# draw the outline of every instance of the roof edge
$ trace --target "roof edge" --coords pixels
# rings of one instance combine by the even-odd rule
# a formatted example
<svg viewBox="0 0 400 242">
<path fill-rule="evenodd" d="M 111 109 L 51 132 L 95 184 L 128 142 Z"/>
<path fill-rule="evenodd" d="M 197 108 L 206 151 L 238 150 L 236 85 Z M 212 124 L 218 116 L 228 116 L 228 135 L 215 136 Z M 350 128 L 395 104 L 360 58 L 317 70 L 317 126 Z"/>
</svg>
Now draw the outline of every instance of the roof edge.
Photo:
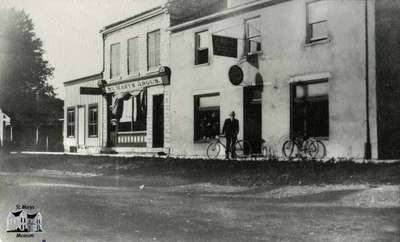
<svg viewBox="0 0 400 242">
<path fill-rule="evenodd" d="M 168 10 L 164 4 L 158 6 L 144 11 L 132 16 L 127 18 L 108 25 L 102 28 L 100 31 L 101 34 L 106 34 L 111 33 L 125 27 L 148 19 L 155 16 L 159 15 L 163 13 L 168 12 Z"/>
<path fill-rule="evenodd" d="M 173 26 L 169 27 L 167 30 L 173 33 L 178 32 L 198 26 L 216 21 L 234 16 L 238 14 L 250 11 L 275 5 L 286 2 L 293 1 L 291 0 L 259 0 L 261 1 L 252 2 L 232 7 L 210 15 L 197 19 L 186 22 Z"/>
<path fill-rule="evenodd" d="M 96 74 L 90 75 L 82 77 L 68 81 L 64 82 L 64 86 L 70 85 L 78 82 L 84 82 L 91 81 L 97 79 L 102 79 L 102 73 L 98 73 Z"/>
</svg>

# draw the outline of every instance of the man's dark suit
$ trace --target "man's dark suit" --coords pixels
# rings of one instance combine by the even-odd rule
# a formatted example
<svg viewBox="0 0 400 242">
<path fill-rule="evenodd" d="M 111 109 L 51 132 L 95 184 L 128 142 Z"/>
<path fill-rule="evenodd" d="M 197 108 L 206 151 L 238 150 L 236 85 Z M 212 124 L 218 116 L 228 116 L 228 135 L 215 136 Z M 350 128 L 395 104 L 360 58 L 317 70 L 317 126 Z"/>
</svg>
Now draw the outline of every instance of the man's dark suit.
<svg viewBox="0 0 400 242">
<path fill-rule="evenodd" d="M 237 119 L 233 118 L 234 119 L 229 118 L 225 120 L 223 127 L 222 133 L 225 134 L 226 138 L 226 158 L 229 158 L 229 151 L 232 150 L 232 158 L 235 158 L 236 156 L 235 151 L 235 147 L 234 145 L 237 139 L 237 135 L 239 132 L 239 122 Z"/>
</svg>

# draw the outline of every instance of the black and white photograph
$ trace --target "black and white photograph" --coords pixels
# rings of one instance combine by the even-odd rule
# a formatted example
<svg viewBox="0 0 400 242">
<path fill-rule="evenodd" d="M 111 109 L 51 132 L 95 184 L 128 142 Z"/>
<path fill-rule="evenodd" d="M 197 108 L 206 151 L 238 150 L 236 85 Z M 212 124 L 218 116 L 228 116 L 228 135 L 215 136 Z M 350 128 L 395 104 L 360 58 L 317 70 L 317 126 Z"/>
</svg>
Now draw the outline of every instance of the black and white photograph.
<svg viewBox="0 0 400 242">
<path fill-rule="evenodd" d="M 0 242 L 71 242 L 190 241 L 375 242 L 400 242 L 400 0 L 0 0 Z"/>
</svg>

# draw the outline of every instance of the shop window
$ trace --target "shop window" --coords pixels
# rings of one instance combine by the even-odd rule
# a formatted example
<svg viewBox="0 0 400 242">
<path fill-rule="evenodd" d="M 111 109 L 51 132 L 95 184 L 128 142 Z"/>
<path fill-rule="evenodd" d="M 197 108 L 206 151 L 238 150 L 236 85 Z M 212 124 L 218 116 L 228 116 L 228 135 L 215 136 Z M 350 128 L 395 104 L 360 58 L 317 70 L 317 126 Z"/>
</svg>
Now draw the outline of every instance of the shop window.
<svg viewBox="0 0 400 242">
<path fill-rule="evenodd" d="M 89 114 L 88 121 L 88 133 L 89 137 L 97 137 L 98 135 L 98 108 L 97 104 L 91 104 L 93 105 L 89 105 L 88 116 Z"/>
<path fill-rule="evenodd" d="M 200 95 L 194 97 L 194 140 L 199 141 L 212 139 L 220 133 L 220 102 L 219 93 L 214 94 Z"/>
<path fill-rule="evenodd" d="M 303 82 L 296 83 L 291 85 L 292 106 L 291 115 L 291 136 L 304 135 L 310 137 L 316 137 L 325 138 L 329 137 L 329 112 L 328 89 L 329 89 L 327 80 L 318 80 L 320 81 L 307 82 L 303 83 Z"/>
<path fill-rule="evenodd" d="M 139 72 L 139 46 L 138 37 L 136 37 L 128 40 L 128 46 L 127 61 L 127 65 L 128 75 Z"/>
<path fill-rule="evenodd" d="M 307 33 L 306 42 L 309 43 L 328 39 L 328 30 L 327 25 L 328 21 L 327 16 L 327 2 L 323 0 L 319 0 L 321 1 L 316 1 L 307 3 L 306 8 L 307 6 Z"/>
<path fill-rule="evenodd" d="M 154 31 L 147 34 L 147 53 L 148 69 L 155 68 L 153 67 L 158 67 L 160 64 L 160 30 L 156 30 L 158 31 Z"/>
<path fill-rule="evenodd" d="M 120 120 L 118 129 L 120 133 L 121 132 L 145 131 L 146 131 L 147 117 L 147 91 L 145 90 L 141 92 L 136 96 L 134 96 L 127 100 L 124 100 L 123 108 L 123 112 Z"/>
<path fill-rule="evenodd" d="M 197 65 L 201 64 L 205 64 L 209 62 L 209 36 L 208 31 L 202 31 L 204 32 L 199 32 L 195 34 L 195 64 Z"/>
<path fill-rule="evenodd" d="M 117 44 L 112 44 L 110 47 L 110 78 L 115 78 L 120 76 L 120 43 L 115 43 Z"/>
<path fill-rule="evenodd" d="M 245 40 L 246 38 L 245 45 L 247 55 L 249 55 L 262 51 L 261 27 L 261 21 L 260 17 L 250 19 L 246 20 L 245 25 Z"/>
<path fill-rule="evenodd" d="M 72 107 L 67 109 L 67 137 L 75 137 L 75 108 Z"/>
</svg>

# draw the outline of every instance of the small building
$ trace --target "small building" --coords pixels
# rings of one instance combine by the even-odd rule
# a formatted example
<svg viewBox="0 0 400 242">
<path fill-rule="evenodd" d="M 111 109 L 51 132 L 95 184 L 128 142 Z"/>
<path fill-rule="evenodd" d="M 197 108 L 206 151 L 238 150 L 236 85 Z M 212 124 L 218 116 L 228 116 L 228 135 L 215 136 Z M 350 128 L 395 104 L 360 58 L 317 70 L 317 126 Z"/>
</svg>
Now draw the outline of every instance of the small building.
<svg viewBox="0 0 400 242">
<path fill-rule="evenodd" d="M 29 213 L 25 210 L 19 210 L 14 212 L 10 212 L 7 217 L 7 232 L 42 232 L 42 216 L 39 212 Z"/>
<path fill-rule="evenodd" d="M 84 151 L 94 153 L 99 153 L 103 144 L 102 140 L 103 134 L 101 125 L 103 122 L 102 117 L 104 117 L 103 113 L 103 108 L 105 105 L 105 101 L 101 93 L 91 91 L 98 89 L 98 82 L 102 80 L 102 75 L 100 74 L 93 75 L 69 81 L 64 83 L 65 90 L 64 115 L 64 130 L 63 134 L 64 138 L 64 150 L 70 152 Z"/>
<path fill-rule="evenodd" d="M 9 116 L 2 112 L 1 108 L 0 111 L 0 148 L 13 141 L 13 128 L 11 124 L 11 120 Z"/>
</svg>

